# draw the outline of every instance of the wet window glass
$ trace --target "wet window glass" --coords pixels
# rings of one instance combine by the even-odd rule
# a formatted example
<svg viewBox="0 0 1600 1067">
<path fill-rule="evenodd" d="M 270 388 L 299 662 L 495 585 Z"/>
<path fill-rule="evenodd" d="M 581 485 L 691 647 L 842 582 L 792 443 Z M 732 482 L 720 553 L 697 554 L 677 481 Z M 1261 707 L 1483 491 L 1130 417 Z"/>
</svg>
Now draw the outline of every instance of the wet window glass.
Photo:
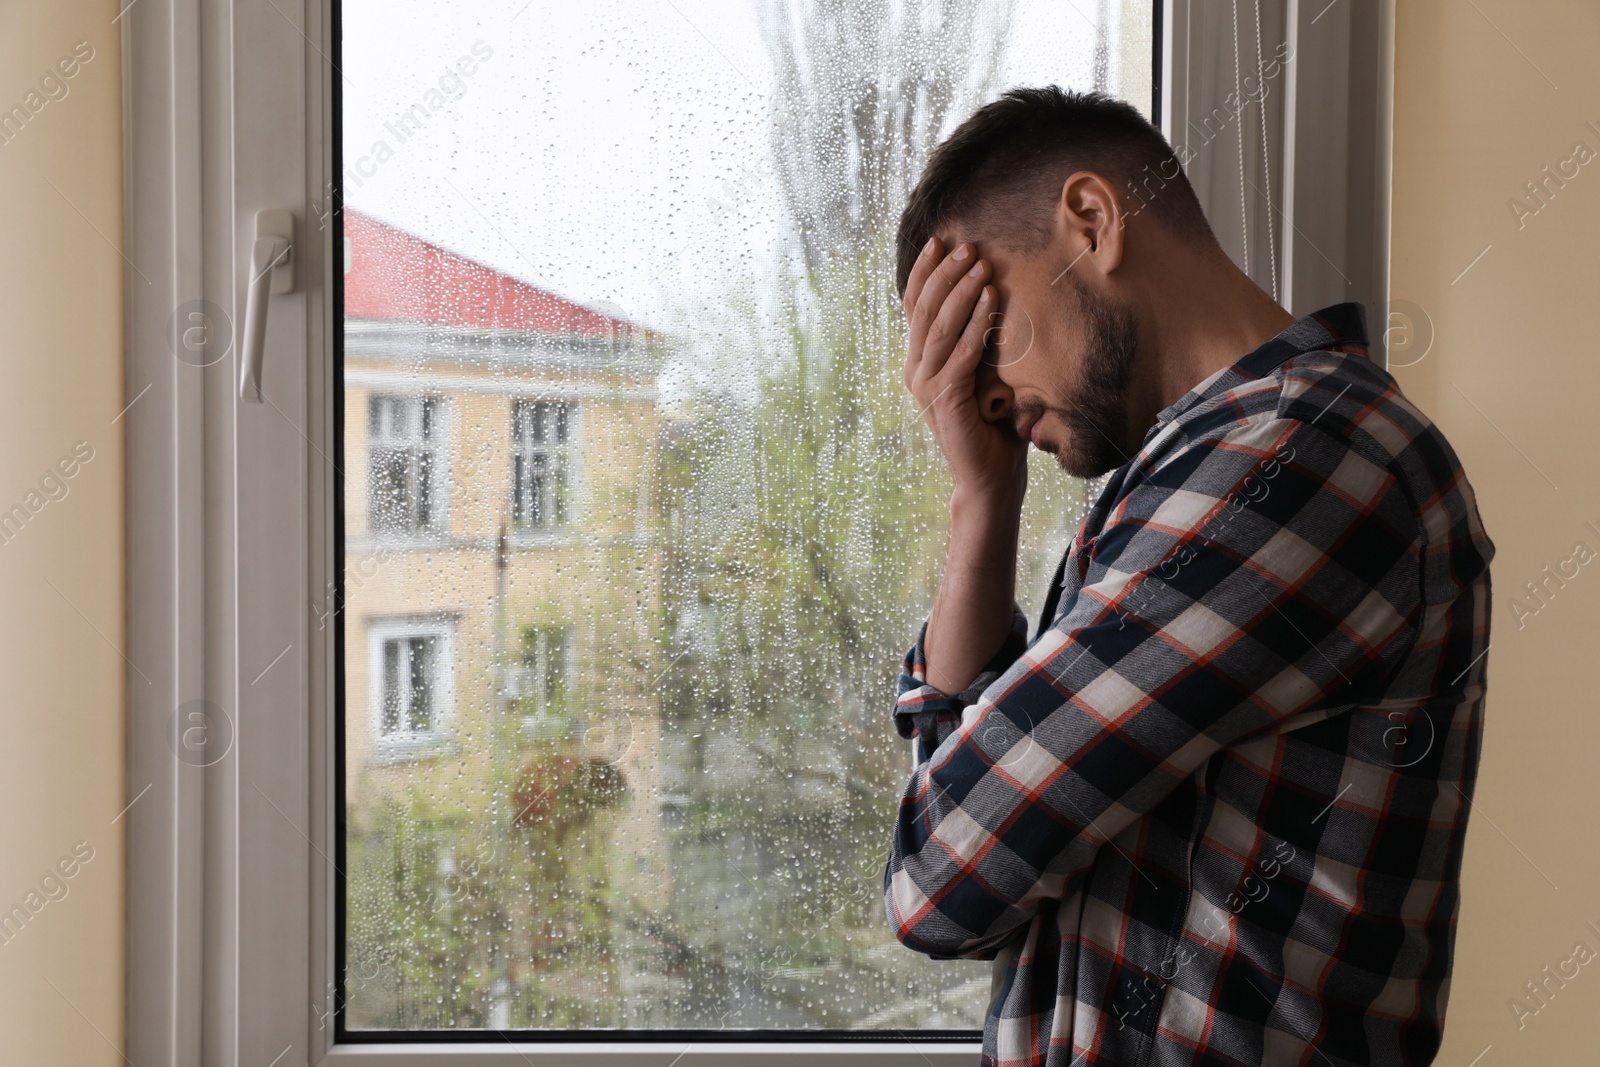
<svg viewBox="0 0 1600 1067">
<path fill-rule="evenodd" d="M 989 988 L 988 964 L 926 960 L 896 943 L 883 916 L 882 880 L 889 829 L 911 761 L 889 718 L 899 664 L 933 597 L 947 529 L 948 475 L 899 376 L 906 338 L 893 272 L 893 230 L 929 150 L 980 103 L 1017 84 L 1104 88 L 1150 112 L 1152 14 L 1149 0 L 690 0 L 592 3 L 345 0 L 340 54 L 344 213 L 321 216 L 343 239 L 342 919 L 344 1024 L 350 1031 L 963 1031 L 981 1026 Z M 1023 528 L 1022 606 L 1034 611 L 1083 512 L 1085 487 L 1036 453 Z"/>
</svg>

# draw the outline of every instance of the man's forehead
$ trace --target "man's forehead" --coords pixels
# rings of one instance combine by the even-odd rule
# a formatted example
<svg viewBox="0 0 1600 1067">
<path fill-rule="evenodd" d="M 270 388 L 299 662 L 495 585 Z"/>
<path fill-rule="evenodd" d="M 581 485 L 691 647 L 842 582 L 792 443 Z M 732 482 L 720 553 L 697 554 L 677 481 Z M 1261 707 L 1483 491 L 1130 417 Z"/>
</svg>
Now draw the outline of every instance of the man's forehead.
<svg viewBox="0 0 1600 1067">
<path fill-rule="evenodd" d="M 972 244 L 980 258 L 987 260 L 997 273 L 1004 273 L 1021 258 L 1001 240 L 969 224 L 946 222 L 935 228 L 931 235 L 939 239 L 946 253 L 963 243 Z"/>
</svg>

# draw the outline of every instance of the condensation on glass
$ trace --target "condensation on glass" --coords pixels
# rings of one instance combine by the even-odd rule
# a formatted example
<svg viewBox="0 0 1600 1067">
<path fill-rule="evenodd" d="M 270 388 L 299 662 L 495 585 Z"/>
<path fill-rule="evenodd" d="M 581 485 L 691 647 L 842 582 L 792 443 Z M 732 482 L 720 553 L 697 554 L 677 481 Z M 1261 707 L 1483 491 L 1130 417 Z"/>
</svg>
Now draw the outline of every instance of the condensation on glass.
<svg viewBox="0 0 1600 1067">
<path fill-rule="evenodd" d="M 881 904 L 886 843 L 909 758 L 888 717 L 900 660 L 930 604 L 942 557 L 948 478 L 900 378 L 904 318 L 894 289 L 893 236 L 901 206 L 931 147 L 978 104 L 1017 83 L 1104 88 L 1149 111 L 1152 19 L 1149 2 L 807 0 L 585 4 L 346 0 L 342 33 L 343 148 L 344 238 L 344 737 L 344 1022 L 350 1030 L 961 1030 L 981 1025 L 990 982 L 986 963 L 922 959 L 893 940 Z M 1032 609 L 1082 514 L 1084 489 L 1044 459 L 1031 474 L 1021 585 Z"/>
</svg>

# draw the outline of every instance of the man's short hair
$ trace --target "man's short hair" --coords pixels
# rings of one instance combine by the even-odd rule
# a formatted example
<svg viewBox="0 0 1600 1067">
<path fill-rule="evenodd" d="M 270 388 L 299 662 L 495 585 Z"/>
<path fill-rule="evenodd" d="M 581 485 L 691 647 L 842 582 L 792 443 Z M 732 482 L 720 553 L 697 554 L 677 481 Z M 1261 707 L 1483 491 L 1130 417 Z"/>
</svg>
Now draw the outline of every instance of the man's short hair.
<svg viewBox="0 0 1600 1067">
<path fill-rule="evenodd" d="M 927 166 L 907 202 L 897 233 L 897 288 L 903 296 L 911 268 L 924 245 L 940 226 L 956 222 L 1023 255 L 1034 253 L 1048 243 L 1063 182 L 1080 169 L 1102 175 L 1124 197 L 1124 210 L 1131 215 L 1146 210 L 1176 236 L 1201 243 L 1215 240 L 1178 157 L 1161 133 L 1130 105 L 1099 92 L 1079 92 L 1048 86 L 1013 89 L 977 110 L 931 153 Z"/>
</svg>

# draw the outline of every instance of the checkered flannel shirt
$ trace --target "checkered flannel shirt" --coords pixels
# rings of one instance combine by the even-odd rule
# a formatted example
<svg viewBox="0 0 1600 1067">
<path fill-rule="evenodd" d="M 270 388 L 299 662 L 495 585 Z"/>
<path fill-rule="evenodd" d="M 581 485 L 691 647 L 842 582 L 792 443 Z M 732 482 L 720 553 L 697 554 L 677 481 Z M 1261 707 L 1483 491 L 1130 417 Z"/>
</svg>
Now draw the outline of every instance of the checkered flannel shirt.
<svg viewBox="0 0 1600 1067">
<path fill-rule="evenodd" d="M 926 684 L 922 637 L 907 655 L 895 715 L 901 735 L 915 738 L 918 764 L 900 802 L 884 886 L 887 915 L 900 942 L 937 959 L 964 957 L 995 961 L 982 1063 L 996 1065 L 1414 1065 L 1430 1063 L 1440 1045 L 1454 944 L 1463 841 L 1481 745 L 1492 550 L 1464 472 L 1447 441 L 1368 356 L 1362 307 L 1343 303 L 1306 317 L 1164 409 L 1133 460 L 1113 473 L 1065 555 L 1031 644 L 1020 609 L 1007 645 L 967 691 L 952 697 Z"/>
</svg>

